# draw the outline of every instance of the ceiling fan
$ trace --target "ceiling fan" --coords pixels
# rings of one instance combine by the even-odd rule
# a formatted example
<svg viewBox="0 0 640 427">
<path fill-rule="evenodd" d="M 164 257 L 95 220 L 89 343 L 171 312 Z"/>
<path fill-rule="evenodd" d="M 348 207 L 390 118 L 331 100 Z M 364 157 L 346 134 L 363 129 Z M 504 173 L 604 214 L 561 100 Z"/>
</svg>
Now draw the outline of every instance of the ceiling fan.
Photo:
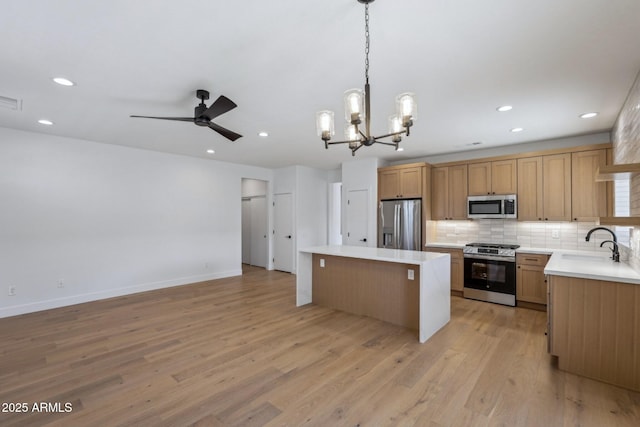
<svg viewBox="0 0 640 427">
<path fill-rule="evenodd" d="M 195 107 L 194 117 L 157 117 L 132 115 L 129 117 L 138 118 L 146 118 L 179 121 L 192 122 L 199 126 L 203 126 L 208 127 L 230 140 L 234 141 L 243 136 L 216 124 L 211 120 L 237 107 L 235 103 L 225 96 L 219 96 L 208 108 L 205 104 L 204 101 L 209 99 L 209 92 L 205 90 L 199 89 L 196 93 L 197 98 L 201 100 L 200 104 Z"/>
</svg>

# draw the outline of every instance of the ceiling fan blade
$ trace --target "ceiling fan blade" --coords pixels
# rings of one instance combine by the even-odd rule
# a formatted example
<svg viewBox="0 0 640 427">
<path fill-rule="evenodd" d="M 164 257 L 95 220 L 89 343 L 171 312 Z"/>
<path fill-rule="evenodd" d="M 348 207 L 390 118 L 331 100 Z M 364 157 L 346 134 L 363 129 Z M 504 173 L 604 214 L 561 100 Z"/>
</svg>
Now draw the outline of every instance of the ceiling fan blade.
<svg viewBox="0 0 640 427">
<path fill-rule="evenodd" d="M 212 122 L 208 122 L 208 127 L 217 132 L 228 139 L 232 141 L 234 141 L 243 136 L 218 125 Z"/>
<path fill-rule="evenodd" d="M 227 112 L 237 107 L 235 103 L 228 98 L 224 96 L 217 97 L 217 99 L 202 115 L 206 117 L 211 120 L 218 116 Z"/>
<path fill-rule="evenodd" d="M 160 117 L 144 116 L 132 115 L 129 117 L 138 118 L 142 118 L 159 119 L 164 120 L 183 121 L 194 122 L 195 119 L 191 117 Z"/>
</svg>

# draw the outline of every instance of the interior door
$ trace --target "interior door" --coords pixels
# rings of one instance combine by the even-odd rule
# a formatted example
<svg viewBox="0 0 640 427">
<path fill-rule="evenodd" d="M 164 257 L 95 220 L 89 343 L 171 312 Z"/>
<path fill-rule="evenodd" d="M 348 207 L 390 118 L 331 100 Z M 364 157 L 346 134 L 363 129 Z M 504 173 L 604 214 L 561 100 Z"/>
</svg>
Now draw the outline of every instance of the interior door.
<svg viewBox="0 0 640 427">
<path fill-rule="evenodd" d="M 369 230 L 369 192 L 366 188 L 362 190 L 348 190 L 347 195 L 346 220 L 346 244 L 352 246 L 369 246 L 370 241 Z"/>
<path fill-rule="evenodd" d="M 242 263 L 247 264 L 251 264 L 251 220 L 251 199 L 242 199 L 242 213 Z"/>
<path fill-rule="evenodd" d="M 268 255 L 267 252 L 268 245 L 267 244 L 268 239 L 267 204 L 265 197 L 255 197 L 251 199 L 251 245 L 250 256 L 252 265 L 266 268 Z"/>
<path fill-rule="evenodd" d="M 274 269 L 287 272 L 292 272 L 294 264 L 294 247 L 293 224 L 293 198 L 291 193 L 274 194 L 274 228 L 273 232 L 274 240 Z"/>
</svg>

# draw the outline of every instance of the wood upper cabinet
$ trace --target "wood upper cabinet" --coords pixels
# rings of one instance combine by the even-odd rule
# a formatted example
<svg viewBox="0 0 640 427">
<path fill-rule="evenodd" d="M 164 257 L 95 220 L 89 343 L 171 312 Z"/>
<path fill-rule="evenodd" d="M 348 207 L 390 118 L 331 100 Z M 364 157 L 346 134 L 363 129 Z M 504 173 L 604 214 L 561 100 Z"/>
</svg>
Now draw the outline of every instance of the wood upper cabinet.
<svg viewBox="0 0 640 427">
<path fill-rule="evenodd" d="M 551 221 L 571 221 L 571 153 L 565 153 L 556 155 L 541 156 L 518 159 L 518 219 L 524 221 L 546 220 Z"/>
<path fill-rule="evenodd" d="M 516 300 L 544 305 L 547 305 L 547 284 L 544 272 L 544 268 L 550 256 L 543 254 L 529 254 L 519 253 L 515 255 L 517 267 L 516 272 Z"/>
<path fill-rule="evenodd" d="M 571 221 L 571 154 L 566 152 L 565 154 L 550 155 L 542 157 L 543 165 L 543 198 L 544 220 L 553 221 Z"/>
<path fill-rule="evenodd" d="M 517 161 L 514 159 L 479 163 L 473 163 L 468 165 L 468 195 L 474 195 L 505 194 L 516 194 L 517 190 Z"/>
<path fill-rule="evenodd" d="M 518 177 L 517 181 L 518 209 L 518 219 L 524 221 L 531 221 L 542 220 L 544 216 L 543 205 L 543 167 L 542 156 L 518 159 L 517 164 L 517 169 Z"/>
<path fill-rule="evenodd" d="M 457 165 L 459 166 L 439 167 L 432 169 L 432 205 L 431 207 L 432 219 L 437 220 L 451 220 L 455 219 L 460 220 L 467 219 L 467 165 Z"/>
<path fill-rule="evenodd" d="M 423 189 L 422 184 L 423 180 L 422 173 L 424 166 L 419 165 L 405 166 L 404 165 L 378 169 L 378 180 L 379 200 L 385 200 L 392 199 L 421 198 Z"/>
<path fill-rule="evenodd" d="M 605 148 L 599 150 L 595 150 L 572 153 L 571 166 L 572 183 L 571 198 L 572 217 L 574 221 L 594 221 L 601 217 L 607 216 L 607 182 L 595 182 L 595 176 L 597 168 L 606 165 L 607 155 Z"/>
</svg>

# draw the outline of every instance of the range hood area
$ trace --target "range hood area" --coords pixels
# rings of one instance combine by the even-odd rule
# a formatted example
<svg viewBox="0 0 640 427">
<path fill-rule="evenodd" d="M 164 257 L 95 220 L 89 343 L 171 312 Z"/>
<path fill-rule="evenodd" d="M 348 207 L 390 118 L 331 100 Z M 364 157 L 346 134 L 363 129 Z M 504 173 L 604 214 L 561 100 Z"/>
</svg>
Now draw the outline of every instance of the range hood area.
<svg viewBox="0 0 640 427">
<path fill-rule="evenodd" d="M 621 180 L 627 180 L 639 174 L 640 174 L 640 163 L 630 163 L 624 164 L 607 165 L 600 167 L 596 170 L 595 181 L 597 182 Z M 599 225 L 635 226 L 640 226 L 640 217 L 599 217 Z"/>
</svg>

